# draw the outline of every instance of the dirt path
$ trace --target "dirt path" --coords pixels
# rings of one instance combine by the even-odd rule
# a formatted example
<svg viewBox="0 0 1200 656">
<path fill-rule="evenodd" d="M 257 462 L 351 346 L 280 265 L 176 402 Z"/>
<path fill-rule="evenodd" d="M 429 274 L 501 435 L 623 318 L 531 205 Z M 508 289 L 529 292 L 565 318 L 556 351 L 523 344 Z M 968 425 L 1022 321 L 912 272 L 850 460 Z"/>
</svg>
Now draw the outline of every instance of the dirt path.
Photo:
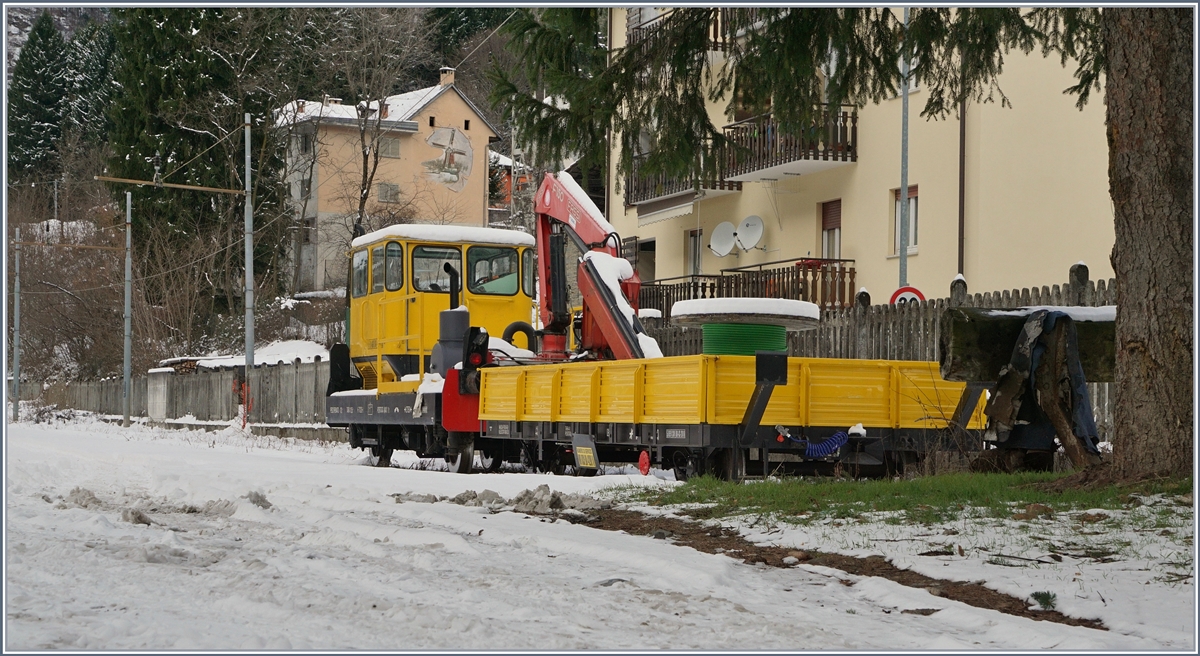
<svg viewBox="0 0 1200 656">
<path fill-rule="evenodd" d="M 594 512 L 595 520 L 585 522 L 592 527 L 638 535 L 651 535 L 671 539 L 674 543 L 708 553 L 718 553 L 740 559 L 749 564 L 761 562 L 767 565 L 782 568 L 789 567 L 783 559 L 791 556 L 806 564 L 836 568 L 855 575 L 882 577 L 910 587 L 927 589 L 931 594 L 977 607 L 992 609 L 1011 615 L 1103 630 L 1108 630 L 1100 621 L 1068 617 L 1057 611 L 1029 610 L 1026 601 L 989 589 L 980 584 L 937 579 L 896 567 L 880 556 L 860 558 L 836 554 L 757 545 L 744 539 L 736 531 L 722 527 L 711 527 L 683 519 L 652 516 L 634 511 L 613 509 Z"/>
</svg>

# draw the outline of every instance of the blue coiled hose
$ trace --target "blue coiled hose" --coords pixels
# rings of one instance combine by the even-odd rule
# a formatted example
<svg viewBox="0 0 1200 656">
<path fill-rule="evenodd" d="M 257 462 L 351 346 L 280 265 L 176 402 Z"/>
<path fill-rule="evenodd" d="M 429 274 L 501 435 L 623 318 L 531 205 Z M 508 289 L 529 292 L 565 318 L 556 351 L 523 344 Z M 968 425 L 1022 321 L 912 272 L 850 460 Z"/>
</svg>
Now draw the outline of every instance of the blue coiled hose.
<svg viewBox="0 0 1200 656">
<path fill-rule="evenodd" d="M 828 457 L 834 453 L 848 442 L 848 434 L 843 431 L 839 431 L 828 438 L 819 442 L 808 442 L 805 453 L 806 457 L 817 458 Z"/>
</svg>

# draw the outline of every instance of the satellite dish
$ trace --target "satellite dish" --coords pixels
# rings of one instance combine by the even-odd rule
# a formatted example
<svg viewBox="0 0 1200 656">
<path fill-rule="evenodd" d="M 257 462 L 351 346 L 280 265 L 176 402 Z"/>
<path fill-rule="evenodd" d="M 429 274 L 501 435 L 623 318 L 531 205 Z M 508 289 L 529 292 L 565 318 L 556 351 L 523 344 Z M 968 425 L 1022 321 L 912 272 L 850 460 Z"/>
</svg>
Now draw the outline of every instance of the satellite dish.
<svg viewBox="0 0 1200 656">
<path fill-rule="evenodd" d="M 710 241 L 710 249 L 719 257 L 727 256 L 733 249 L 737 240 L 737 236 L 734 225 L 730 222 L 722 222 L 714 228 Z"/>
<path fill-rule="evenodd" d="M 747 251 L 756 247 L 763 235 L 764 227 L 762 219 L 756 215 L 750 215 L 744 219 L 738 227 L 735 236 L 737 244 L 742 250 Z"/>
</svg>

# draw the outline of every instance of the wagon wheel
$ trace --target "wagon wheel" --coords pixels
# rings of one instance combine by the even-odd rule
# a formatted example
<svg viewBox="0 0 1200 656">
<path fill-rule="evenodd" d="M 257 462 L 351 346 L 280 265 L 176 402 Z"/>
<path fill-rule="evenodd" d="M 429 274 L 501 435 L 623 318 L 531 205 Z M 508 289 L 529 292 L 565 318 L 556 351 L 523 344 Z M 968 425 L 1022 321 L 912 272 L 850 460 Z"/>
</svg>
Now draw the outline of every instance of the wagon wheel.
<svg viewBox="0 0 1200 656">
<path fill-rule="evenodd" d="M 691 462 L 691 455 L 687 450 L 681 449 L 676 449 L 671 452 L 669 462 L 673 470 L 676 480 L 681 481 L 686 481 L 689 476 L 690 468 L 694 466 Z"/>
<path fill-rule="evenodd" d="M 504 462 L 502 458 L 496 453 L 489 449 L 480 450 L 480 464 L 481 468 L 484 472 L 493 473 L 500 471 Z"/>
<path fill-rule="evenodd" d="M 393 449 L 389 447 L 377 446 L 371 446 L 371 455 L 378 459 L 375 464 L 376 467 L 390 467 Z"/>
<path fill-rule="evenodd" d="M 471 473 L 473 468 L 474 452 L 471 444 L 464 447 L 452 448 L 447 449 L 446 461 L 449 467 L 450 471 L 454 473 L 467 474 Z"/>
</svg>

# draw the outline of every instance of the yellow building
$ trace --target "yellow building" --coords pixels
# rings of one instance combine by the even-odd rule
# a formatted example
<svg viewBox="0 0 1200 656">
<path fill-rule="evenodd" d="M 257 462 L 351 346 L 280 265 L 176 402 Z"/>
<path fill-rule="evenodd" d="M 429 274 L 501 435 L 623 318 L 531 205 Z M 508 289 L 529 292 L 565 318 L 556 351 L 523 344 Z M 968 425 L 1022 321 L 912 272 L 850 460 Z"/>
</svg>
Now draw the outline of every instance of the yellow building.
<svg viewBox="0 0 1200 656">
<path fill-rule="evenodd" d="M 318 101 L 296 101 L 276 112 L 276 127 L 291 131 L 287 165 L 297 229 L 293 245 L 296 292 L 329 289 L 346 286 L 347 254 L 358 212 L 363 175 L 363 141 L 378 155 L 378 165 L 367 193 L 365 232 L 400 222 L 487 226 L 489 143 L 497 139 L 496 132 L 471 101 L 454 84 L 454 69 L 444 68 L 439 85 L 389 97 L 367 107 L 365 139 L 360 132 L 359 109 L 330 96 Z"/>
<path fill-rule="evenodd" d="M 1113 277 L 1109 256 L 1114 242 L 1113 214 L 1108 189 L 1108 156 L 1103 103 L 1091 101 L 1081 112 L 1063 91 L 1075 81 L 1056 57 L 1009 52 L 999 83 L 1013 105 L 968 104 L 963 126 L 956 115 L 936 122 L 919 117 L 926 91 L 915 87 L 910 94 L 908 178 L 913 215 L 907 262 L 908 282 L 929 298 L 948 297 L 950 281 L 959 273 L 961 211 L 962 271 L 973 293 L 1063 283 L 1071 264 L 1084 261 L 1093 280 Z M 637 235 L 642 279 L 662 279 L 772 262 L 764 268 L 788 267 L 801 258 L 845 259 L 856 274 L 851 290 L 837 299 L 848 302 L 860 286 L 870 291 L 873 303 L 887 303 L 899 282 L 897 221 L 901 168 L 901 98 L 861 107 L 827 108 L 815 142 L 776 133 L 768 115 L 737 123 L 725 116 L 726 104 L 709 106 L 709 117 L 729 137 L 751 148 L 753 154 L 724 169 L 721 180 L 707 182 L 697 198 L 691 180 L 675 181 L 638 175 L 618 176 L 614 164 L 609 168 L 609 219 L 624 238 Z M 653 36 L 655 24 L 667 10 L 644 7 L 610 12 L 610 43 L 617 47 Z M 709 247 L 714 232 L 723 221 L 737 226 L 749 216 L 761 217 L 763 237 L 748 251 L 736 246 L 721 258 Z M 724 55 L 716 45 L 711 54 L 718 63 Z M 960 175 L 964 190 L 960 211 Z M 960 172 L 960 147 L 965 157 Z"/>
</svg>

